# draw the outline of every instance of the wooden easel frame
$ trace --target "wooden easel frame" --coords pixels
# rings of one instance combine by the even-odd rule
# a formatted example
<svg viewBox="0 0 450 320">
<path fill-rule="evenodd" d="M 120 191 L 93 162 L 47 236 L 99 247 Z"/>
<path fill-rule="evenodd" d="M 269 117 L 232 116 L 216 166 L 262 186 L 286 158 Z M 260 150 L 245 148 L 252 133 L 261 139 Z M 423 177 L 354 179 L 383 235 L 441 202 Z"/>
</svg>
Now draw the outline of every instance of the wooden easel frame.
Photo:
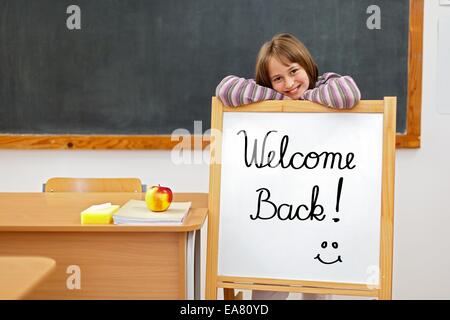
<svg viewBox="0 0 450 320">
<path fill-rule="evenodd" d="M 396 130 L 396 97 L 385 97 L 384 100 L 362 101 L 351 110 L 336 110 L 306 101 L 266 101 L 236 108 L 225 107 L 218 98 L 213 97 L 212 102 L 210 183 L 209 192 L 208 238 L 207 247 L 206 284 L 205 299 L 217 299 L 217 288 L 224 288 L 226 298 L 234 298 L 228 289 L 265 290 L 310 293 L 376 297 L 380 299 L 392 299 L 393 232 L 394 212 L 394 188 L 395 166 Z M 383 137 L 381 210 L 380 217 L 380 276 L 379 285 L 375 287 L 370 287 L 364 284 L 343 283 L 271 279 L 222 276 L 218 275 L 218 241 L 220 206 L 221 167 L 221 134 L 223 127 L 223 112 L 289 112 L 320 113 L 333 112 L 356 113 L 383 113 Z"/>
</svg>

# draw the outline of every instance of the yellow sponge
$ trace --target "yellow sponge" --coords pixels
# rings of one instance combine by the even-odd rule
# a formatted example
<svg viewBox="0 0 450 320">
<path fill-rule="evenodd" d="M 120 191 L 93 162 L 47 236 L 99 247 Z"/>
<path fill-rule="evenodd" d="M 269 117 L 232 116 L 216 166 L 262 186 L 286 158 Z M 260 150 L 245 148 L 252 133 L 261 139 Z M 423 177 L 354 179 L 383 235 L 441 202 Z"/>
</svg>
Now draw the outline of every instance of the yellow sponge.
<svg viewBox="0 0 450 320">
<path fill-rule="evenodd" d="M 115 212 L 119 209 L 120 205 L 111 205 L 111 203 L 105 203 L 107 204 L 94 205 L 81 212 L 81 224 L 108 224 L 112 223 L 112 217 Z"/>
</svg>

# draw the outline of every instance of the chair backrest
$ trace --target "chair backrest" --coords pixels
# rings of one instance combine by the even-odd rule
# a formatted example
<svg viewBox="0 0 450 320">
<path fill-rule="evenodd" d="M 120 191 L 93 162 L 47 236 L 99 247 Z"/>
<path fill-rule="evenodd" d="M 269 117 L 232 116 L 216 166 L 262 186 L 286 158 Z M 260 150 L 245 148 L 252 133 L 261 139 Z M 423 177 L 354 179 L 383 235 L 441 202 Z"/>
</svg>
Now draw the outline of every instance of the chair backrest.
<svg viewBox="0 0 450 320">
<path fill-rule="evenodd" d="M 138 193 L 146 191 L 146 186 L 141 183 L 140 179 L 136 178 L 68 178 L 57 177 L 51 178 L 44 184 L 44 192 L 138 192 Z"/>
</svg>

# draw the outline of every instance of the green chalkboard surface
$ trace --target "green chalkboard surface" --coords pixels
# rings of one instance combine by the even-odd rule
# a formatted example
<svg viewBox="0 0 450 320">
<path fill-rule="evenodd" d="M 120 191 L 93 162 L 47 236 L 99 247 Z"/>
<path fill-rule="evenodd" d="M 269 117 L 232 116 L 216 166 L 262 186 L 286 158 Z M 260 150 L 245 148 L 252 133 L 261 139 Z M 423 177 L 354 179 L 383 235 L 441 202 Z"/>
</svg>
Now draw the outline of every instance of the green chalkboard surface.
<svg viewBox="0 0 450 320">
<path fill-rule="evenodd" d="M 385 96 L 398 96 L 397 132 L 405 132 L 408 88 L 408 50 L 409 0 L 284 0 L 272 1 L 250 0 L 119 0 L 79 0 L 75 1 L 53 0 L 0 0 L 0 134 L 83 134 L 154 135 L 169 134 L 178 127 L 193 131 L 194 121 L 201 119 L 204 131 L 210 127 L 211 98 L 214 94 L 216 86 L 224 76 L 231 74 L 253 78 L 256 55 L 261 45 L 276 33 L 290 32 L 303 41 L 315 58 L 321 73 L 331 71 L 352 76 L 360 87 L 363 99 L 381 99 Z M 65 22 L 70 16 L 65 10 L 74 3 L 81 9 L 81 29 L 69 30 Z M 372 30 L 367 27 L 367 8 L 374 4 L 380 8 L 381 28 Z"/>
</svg>

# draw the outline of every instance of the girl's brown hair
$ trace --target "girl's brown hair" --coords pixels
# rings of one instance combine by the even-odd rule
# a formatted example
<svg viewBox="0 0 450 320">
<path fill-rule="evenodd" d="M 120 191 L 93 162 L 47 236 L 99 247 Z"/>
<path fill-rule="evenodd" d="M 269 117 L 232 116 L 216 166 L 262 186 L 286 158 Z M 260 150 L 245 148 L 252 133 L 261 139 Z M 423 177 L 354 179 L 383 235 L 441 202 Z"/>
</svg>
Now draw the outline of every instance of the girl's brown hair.
<svg viewBox="0 0 450 320">
<path fill-rule="evenodd" d="M 257 84 L 267 87 L 272 88 L 270 77 L 268 70 L 268 66 L 270 58 L 275 57 L 281 62 L 286 63 L 298 63 L 307 73 L 309 80 L 309 89 L 314 88 L 318 78 L 318 68 L 307 48 L 303 44 L 303 43 L 294 36 L 286 33 L 276 35 L 269 41 L 263 44 L 258 54 L 256 63 L 255 78 Z"/>
</svg>

